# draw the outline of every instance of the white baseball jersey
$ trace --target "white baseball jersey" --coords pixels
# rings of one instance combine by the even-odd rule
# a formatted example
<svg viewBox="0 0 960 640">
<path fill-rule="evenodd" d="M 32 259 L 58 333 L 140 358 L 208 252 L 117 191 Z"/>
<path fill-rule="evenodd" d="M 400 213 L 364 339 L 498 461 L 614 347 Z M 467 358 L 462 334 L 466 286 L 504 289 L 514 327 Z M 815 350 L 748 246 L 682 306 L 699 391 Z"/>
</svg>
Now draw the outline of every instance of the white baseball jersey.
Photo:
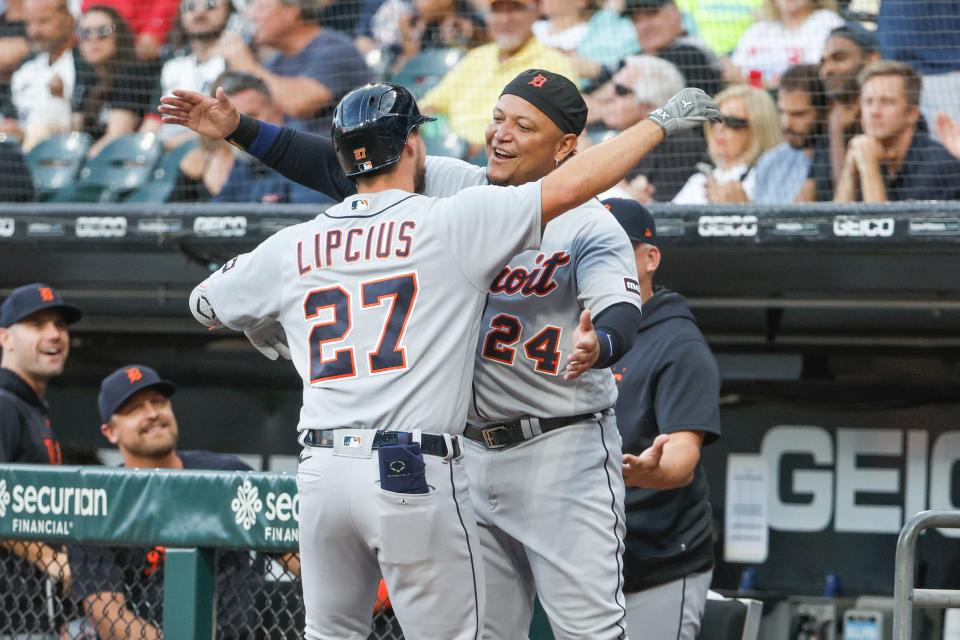
<svg viewBox="0 0 960 640">
<path fill-rule="evenodd" d="M 303 381 L 303 404 L 298 429 L 367 428 L 461 433 L 465 422 L 474 361 L 473 353 L 488 284 L 513 254 L 537 246 L 541 236 L 541 193 L 539 182 L 516 187 L 479 187 L 462 190 L 451 198 L 436 199 L 396 190 L 352 196 L 311 221 L 281 230 L 250 252 L 228 262 L 201 286 L 220 323 L 237 330 L 249 329 L 263 319 L 279 320 L 286 333 L 293 362 Z"/>
<path fill-rule="evenodd" d="M 581 309 L 589 309 L 594 319 L 610 305 L 622 302 L 641 307 L 635 259 L 629 239 L 615 218 L 595 199 L 557 217 L 545 227 L 540 246 L 512 256 L 489 283 L 489 299 L 481 324 L 469 414 L 472 422 L 501 421 L 523 416 L 562 417 L 595 412 L 612 407 L 618 392 L 609 369 L 591 369 L 574 382 L 562 379 Z M 427 157 L 426 193 L 431 196 L 446 196 L 473 185 L 487 183 L 484 169 L 450 158 Z"/>
</svg>

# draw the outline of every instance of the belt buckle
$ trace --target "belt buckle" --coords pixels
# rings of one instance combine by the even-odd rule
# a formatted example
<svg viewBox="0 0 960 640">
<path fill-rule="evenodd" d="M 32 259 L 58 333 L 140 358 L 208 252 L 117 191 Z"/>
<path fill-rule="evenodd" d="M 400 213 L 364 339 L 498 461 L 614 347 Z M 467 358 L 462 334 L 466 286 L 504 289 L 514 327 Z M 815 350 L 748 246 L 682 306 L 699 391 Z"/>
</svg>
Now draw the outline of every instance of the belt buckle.
<svg viewBox="0 0 960 640">
<path fill-rule="evenodd" d="M 504 424 L 481 429 L 481 433 L 485 446 L 489 449 L 499 449 L 509 445 L 507 444 L 496 444 L 493 433 L 494 434 L 500 431 L 510 431 Z"/>
</svg>

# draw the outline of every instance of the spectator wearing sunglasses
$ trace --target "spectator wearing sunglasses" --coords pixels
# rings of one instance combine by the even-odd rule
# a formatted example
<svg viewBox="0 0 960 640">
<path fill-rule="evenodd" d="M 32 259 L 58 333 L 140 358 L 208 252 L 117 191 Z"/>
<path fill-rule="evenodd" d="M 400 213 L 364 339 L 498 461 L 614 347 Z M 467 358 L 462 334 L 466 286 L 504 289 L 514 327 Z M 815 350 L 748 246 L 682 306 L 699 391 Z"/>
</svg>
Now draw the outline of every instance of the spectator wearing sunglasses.
<svg viewBox="0 0 960 640">
<path fill-rule="evenodd" d="M 753 198 L 756 187 L 755 163 L 762 154 L 782 141 L 776 106 L 769 94 L 765 90 L 747 85 L 736 85 L 725 90 L 716 96 L 715 100 L 719 107 L 723 122 L 705 125 L 705 130 L 712 167 L 702 166 L 700 171 L 692 176 L 673 200 L 674 204 L 696 204 L 742 202 L 744 193 L 749 200 Z"/>
<path fill-rule="evenodd" d="M 82 16 L 78 30 L 80 53 L 93 70 L 94 76 L 75 116 L 77 128 L 90 134 L 95 140 L 89 151 L 89 156 L 94 157 L 110 142 L 122 136 L 136 131 L 145 113 L 152 110 L 154 81 L 147 66 L 136 60 L 133 49 L 133 35 L 120 13 L 108 5 L 91 5 Z"/>
<path fill-rule="evenodd" d="M 155 103 L 159 103 L 159 97 L 170 94 L 174 88 L 182 88 L 208 94 L 216 88 L 212 84 L 226 69 L 226 61 L 216 47 L 230 20 L 232 13 L 231 0 L 183 0 L 180 5 L 179 23 L 188 48 L 184 54 L 171 58 L 164 63 L 160 74 Z M 166 147 L 172 148 L 194 137 L 193 133 L 175 125 L 163 125 L 157 112 L 153 111 L 145 118 L 141 131 L 157 132 Z"/>
<path fill-rule="evenodd" d="M 597 92 L 589 104 L 591 112 L 600 118 L 606 130 L 621 131 L 644 119 L 655 109 L 684 87 L 684 77 L 673 64 L 655 56 L 644 55 L 627 58 L 624 65 L 607 85 Z M 692 173 L 697 162 L 706 158 L 706 143 L 701 131 L 691 131 L 678 134 L 667 139 L 638 164 L 625 180 L 603 197 L 629 197 L 645 203 L 655 200 L 669 202 L 683 186 Z"/>
<path fill-rule="evenodd" d="M 158 67 L 160 55 L 178 10 L 178 0 L 82 0 L 81 11 L 83 15 L 94 5 L 107 5 L 115 9 L 129 26 L 133 34 L 133 48 L 137 59 L 144 61 L 151 61 Z"/>
</svg>

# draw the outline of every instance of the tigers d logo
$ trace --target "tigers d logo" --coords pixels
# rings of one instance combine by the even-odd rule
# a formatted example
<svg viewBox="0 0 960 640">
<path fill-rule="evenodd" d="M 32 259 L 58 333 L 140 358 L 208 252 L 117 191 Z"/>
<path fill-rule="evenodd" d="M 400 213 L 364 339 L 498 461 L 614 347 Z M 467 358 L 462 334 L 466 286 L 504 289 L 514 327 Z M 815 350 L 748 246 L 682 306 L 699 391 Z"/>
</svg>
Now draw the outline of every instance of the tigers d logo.
<svg viewBox="0 0 960 640">
<path fill-rule="evenodd" d="M 354 150 L 354 156 L 356 161 L 362 160 L 366 158 L 366 147 L 362 147 Z"/>
<path fill-rule="evenodd" d="M 55 296 L 51 288 L 47 287 L 39 287 L 39 294 L 42 302 L 50 302 L 54 301 Z"/>
<path fill-rule="evenodd" d="M 542 87 L 548 80 L 548 78 L 541 74 L 537 74 L 528 84 L 536 88 Z"/>
<path fill-rule="evenodd" d="M 140 369 L 136 367 L 131 367 L 126 369 L 126 375 L 130 383 L 132 384 L 142 379 L 143 375 Z"/>
</svg>

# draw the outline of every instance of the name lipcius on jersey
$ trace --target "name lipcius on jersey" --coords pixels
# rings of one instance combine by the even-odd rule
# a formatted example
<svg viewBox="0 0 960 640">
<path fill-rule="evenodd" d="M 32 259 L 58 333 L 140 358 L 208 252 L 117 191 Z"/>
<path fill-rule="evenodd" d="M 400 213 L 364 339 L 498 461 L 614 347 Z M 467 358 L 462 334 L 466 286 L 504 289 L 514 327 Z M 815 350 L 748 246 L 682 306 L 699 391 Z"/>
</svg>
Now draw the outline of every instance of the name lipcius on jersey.
<svg viewBox="0 0 960 640">
<path fill-rule="evenodd" d="M 311 257 L 309 244 L 306 251 L 302 240 L 297 242 L 297 262 L 299 274 L 302 277 L 313 270 L 328 269 L 339 263 L 350 263 L 391 258 L 408 258 L 411 254 L 416 223 L 410 220 L 401 222 L 391 221 L 364 227 L 355 227 L 344 230 L 335 229 L 314 233 Z"/>
</svg>

